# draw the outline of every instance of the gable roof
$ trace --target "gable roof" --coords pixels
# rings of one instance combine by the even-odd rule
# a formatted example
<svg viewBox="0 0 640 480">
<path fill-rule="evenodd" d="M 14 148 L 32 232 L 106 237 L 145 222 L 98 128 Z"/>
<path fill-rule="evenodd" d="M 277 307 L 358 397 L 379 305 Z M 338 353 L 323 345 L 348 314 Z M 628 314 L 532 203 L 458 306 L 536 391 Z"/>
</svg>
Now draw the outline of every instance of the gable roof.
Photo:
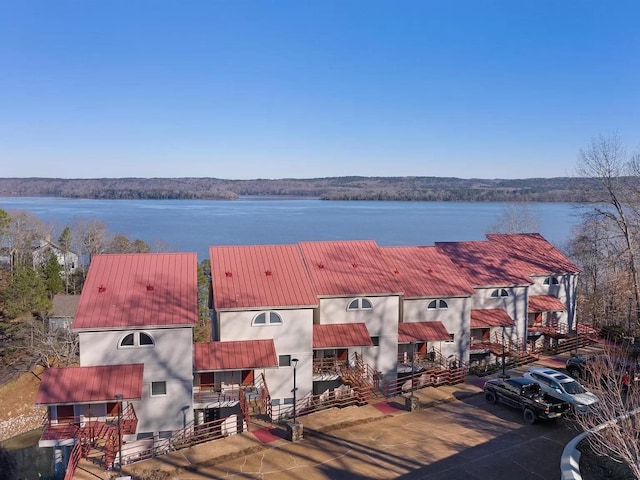
<svg viewBox="0 0 640 480">
<path fill-rule="evenodd" d="M 48 315 L 50 317 L 74 317 L 78 308 L 80 295 L 55 294 L 53 298 L 52 303 L 52 307 Z"/>
<path fill-rule="evenodd" d="M 483 328 L 503 326 L 508 326 L 510 327 L 515 326 L 515 322 L 504 309 L 473 309 L 471 311 L 470 328 Z"/>
<path fill-rule="evenodd" d="M 409 298 L 443 296 L 470 295 L 474 293 L 473 287 L 466 275 L 462 272 L 452 263 L 451 259 L 435 246 L 405 246 L 401 247 L 381 247 L 381 251 L 394 274 L 402 285 L 404 296 Z"/>
<path fill-rule="evenodd" d="M 319 296 L 385 295 L 402 293 L 402 287 L 390 269 L 376 241 L 369 241 L 301 242 L 300 246 L 315 292 Z"/>
<path fill-rule="evenodd" d="M 299 249 L 296 245 L 256 245 L 252 246 L 210 246 L 210 255 L 213 295 L 215 310 L 250 308 L 274 308 L 315 307 L 318 303 Z"/>
<path fill-rule="evenodd" d="M 439 341 L 450 340 L 450 334 L 442 322 L 438 321 L 429 321 L 427 322 L 403 322 L 398 324 L 398 343 L 408 343 L 412 341 L 422 342 L 425 341 Z"/>
<path fill-rule="evenodd" d="M 189 326 L 198 323 L 197 298 L 197 257 L 195 253 L 148 253 L 146 254 L 121 254 L 95 255 L 92 259 L 77 311 L 72 326 L 73 330 L 164 326 Z"/>
<path fill-rule="evenodd" d="M 194 370 L 199 371 L 210 371 L 233 370 L 273 367 L 278 367 L 278 361 L 274 341 L 270 339 L 265 340 L 200 342 L 194 343 Z"/>
<path fill-rule="evenodd" d="M 140 399 L 142 395 L 143 364 L 129 364 L 125 365 L 90 366 L 80 367 L 50 368 L 44 371 L 35 402 L 42 405 L 51 404 L 65 404 L 87 402 L 94 402 L 115 401 L 115 394 L 122 394 L 124 399 Z"/>
<path fill-rule="evenodd" d="M 528 299 L 529 300 L 528 307 L 528 313 L 541 312 L 566 311 L 566 306 L 556 297 L 548 295 L 530 295 Z"/>
<path fill-rule="evenodd" d="M 313 349 L 344 348 L 352 346 L 372 346 L 373 344 L 367 328 L 364 323 L 345 323 L 341 324 L 313 324 Z"/>
<path fill-rule="evenodd" d="M 527 273 L 516 267 L 513 260 L 507 253 L 506 249 L 500 243 L 487 241 L 468 241 L 464 242 L 436 242 L 436 246 L 447 255 L 458 268 L 460 273 L 468 275 L 472 284 L 477 287 L 511 286 L 518 285 L 528 285 L 532 283 Z"/>
<path fill-rule="evenodd" d="M 528 275 L 541 275 L 565 273 L 579 273 L 580 269 L 554 246 L 538 233 L 528 233 L 524 234 L 487 234 L 487 238 L 492 242 L 498 243 L 504 247 L 512 259 L 520 262 L 519 267 L 522 271 L 526 271 Z"/>
</svg>

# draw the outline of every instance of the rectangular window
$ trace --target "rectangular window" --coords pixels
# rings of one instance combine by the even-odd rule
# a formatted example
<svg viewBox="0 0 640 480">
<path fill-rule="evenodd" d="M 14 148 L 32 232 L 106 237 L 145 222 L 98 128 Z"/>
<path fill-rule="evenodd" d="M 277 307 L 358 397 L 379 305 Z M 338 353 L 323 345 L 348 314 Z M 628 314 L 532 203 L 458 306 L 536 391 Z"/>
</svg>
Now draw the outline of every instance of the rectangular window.
<svg viewBox="0 0 640 480">
<path fill-rule="evenodd" d="M 166 381 L 161 381 L 159 382 L 152 382 L 151 387 L 151 396 L 165 396 L 167 393 Z"/>
<path fill-rule="evenodd" d="M 276 406 L 280 405 L 280 399 L 275 398 L 277 399 L 271 399 L 272 406 Z"/>
<path fill-rule="evenodd" d="M 379 336 L 370 337 L 373 344 L 373 346 L 379 346 Z"/>
<path fill-rule="evenodd" d="M 285 398 L 284 400 L 284 404 L 287 405 L 292 405 L 293 403 L 293 398 L 291 397 L 289 398 Z"/>
<path fill-rule="evenodd" d="M 445 343 L 454 343 L 455 341 L 455 335 L 453 334 L 449 334 L 449 340 L 446 340 Z"/>
<path fill-rule="evenodd" d="M 279 365 L 280 367 L 284 367 L 291 366 L 291 355 L 279 355 Z"/>
</svg>

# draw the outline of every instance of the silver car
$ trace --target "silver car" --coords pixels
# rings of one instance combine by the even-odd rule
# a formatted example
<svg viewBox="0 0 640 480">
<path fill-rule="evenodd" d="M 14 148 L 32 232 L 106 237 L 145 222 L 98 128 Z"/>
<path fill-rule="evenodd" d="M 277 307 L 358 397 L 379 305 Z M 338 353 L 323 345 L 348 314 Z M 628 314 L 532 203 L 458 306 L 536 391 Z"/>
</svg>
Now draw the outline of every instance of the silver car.
<svg viewBox="0 0 640 480">
<path fill-rule="evenodd" d="M 581 384 L 571 377 L 565 374 L 549 368 L 543 367 L 531 367 L 523 376 L 531 379 L 539 383 L 543 391 L 556 398 L 569 402 L 577 413 L 585 413 L 589 411 L 594 404 L 598 402 L 598 397 L 584 388 Z"/>
</svg>

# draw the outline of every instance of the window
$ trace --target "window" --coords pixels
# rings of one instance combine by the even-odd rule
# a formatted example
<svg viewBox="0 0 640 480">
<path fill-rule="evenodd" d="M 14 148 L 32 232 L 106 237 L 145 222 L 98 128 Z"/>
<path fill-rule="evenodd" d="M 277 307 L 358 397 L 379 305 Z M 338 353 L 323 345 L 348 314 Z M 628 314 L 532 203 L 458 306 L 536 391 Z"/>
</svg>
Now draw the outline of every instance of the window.
<svg viewBox="0 0 640 480">
<path fill-rule="evenodd" d="M 167 392 L 167 390 L 166 381 L 161 381 L 157 382 L 152 382 L 151 385 L 151 395 L 152 397 L 157 396 L 166 396 Z"/>
<path fill-rule="evenodd" d="M 379 346 L 379 336 L 370 337 L 373 344 L 373 346 Z"/>
<path fill-rule="evenodd" d="M 291 366 L 291 355 L 279 355 L 279 365 L 280 367 L 284 367 Z"/>
<path fill-rule="evenodd" d="M 143 332 L 135 332 L 124 335 L 119 343 L 119 348 L 127 348 L 143 346 L 144 347 L 153 347 L 155 344 L 153 337 L 147 333 Z"/>
<path fill-rule="evenodd" d="M 427 308 L 430 309 L 447 309 L 448 305 L 445 300 L 440 299 L 436 299 L 438 300 L 433 300 L 429 303 Z"/>
<path fill-rule="evenodd" d="M 347 305 L 347 310 L 369 310 L 373 308 L 373 304 L 369 299 L 365 298 L 358 298 L 349 302 L 348 307 Z"/>
<path fill-rule="evenodd" d="M 290 398 L 285 398 L 283 403 L 285 404 L 283 405 L 292 405 L 294 402 L 292 397 L 288 397 Z"/>
<path fill-rule="evenodd" d="M 449 334 L 449 337 L 451 337 L 447 340 L 445 340 L 445 343 L 454 343 L 455 341 L 455 334 Z"/>
<path fill-rule="evenodd" d="M 546 285 L 558 285 L 559 283 L 558 279 L 555 277 L 547 277 L 546 279 L 545 277 L 543 284 Z"/>
<path fill-rule="evenodd" d="M 252 322 L 252 325 L 282 325 L 282 319 L 279 314 L 273 311 L 267 312 L 262 312 L 255 316 Z"/>
<path fill-rule="evenodd" d="M 492 298 L 507 297 L 509 296 L 509 292 L 505 289 L 496 289 L 492 291 L 490 295 Z"/>
</svg>

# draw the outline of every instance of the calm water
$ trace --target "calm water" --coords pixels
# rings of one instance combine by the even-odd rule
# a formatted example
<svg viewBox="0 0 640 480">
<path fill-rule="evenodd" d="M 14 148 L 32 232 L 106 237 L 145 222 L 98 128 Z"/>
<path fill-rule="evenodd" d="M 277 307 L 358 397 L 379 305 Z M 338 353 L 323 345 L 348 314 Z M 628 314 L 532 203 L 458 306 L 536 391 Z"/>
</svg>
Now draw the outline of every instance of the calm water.
<svg viewBox="0 0 640 480">
<path fill-rule="evenodd" d="M 56 226 L 58 232 L 66 225 L 72 226 L 76 219 L 97 219 L 105 223 L 112 234 L 123 234 L 133 239 L 142 239 L 153 247 L 160 241 L 168 251 L 195 251 L 201 259 L 207 258 L 209 245 L 250 244 L 277 244 L 294 243 L 304 240 L 349 240 L 372 239 L 383 245 L 430 245 L 437 241 L 481 240 L 504 212 L 505 203 L 394 202 L 357 201 L 324 201 L 312 199 L 258 199 L 249 197 L 234 201 L 164 200 L 106 200 L 47 198 L 0 198 L 0 208 L 7 210 L 25 210 Z M 530 211 L 540 219 L 540 233 L 561 249 L 570 237 L 572 227 L 580 222 L 579 210 L 570 204 L 562 203 L 530 204 Z"/>
</svg>

